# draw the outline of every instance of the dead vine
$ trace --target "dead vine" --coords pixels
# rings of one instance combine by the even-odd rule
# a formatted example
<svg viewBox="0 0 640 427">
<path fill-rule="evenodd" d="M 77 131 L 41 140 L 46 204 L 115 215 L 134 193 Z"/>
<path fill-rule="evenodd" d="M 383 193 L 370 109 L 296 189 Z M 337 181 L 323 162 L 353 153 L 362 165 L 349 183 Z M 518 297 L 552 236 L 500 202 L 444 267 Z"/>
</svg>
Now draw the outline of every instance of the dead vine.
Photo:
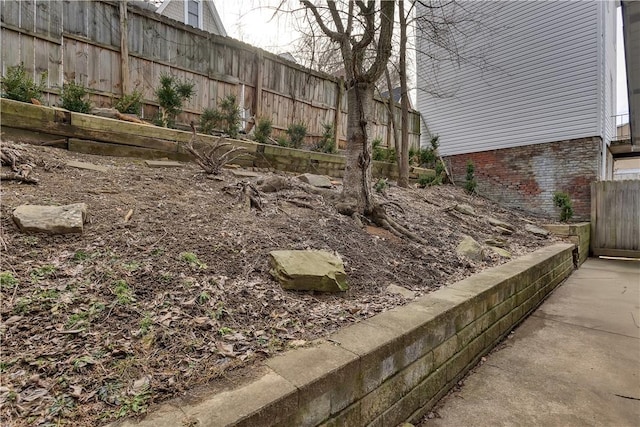
<svg viewBox="0 0 640 427">
<path fill-rule="evenodd" d="M 192 136 L 188 144 L 184 145 L 185 149 L 193 156 L 194 162 L 200 166 L 206 174 L 219 175 L 223 166 L 230 163 L 247 154 L 243 147 L 236 147 L 232 144 L 225 141 L 224 137 L 220 137 L 209 147 L 201 150 L 197 149 L 193 145 L 197 138 L 194 122 L 191 122 Z"/>
</svg>

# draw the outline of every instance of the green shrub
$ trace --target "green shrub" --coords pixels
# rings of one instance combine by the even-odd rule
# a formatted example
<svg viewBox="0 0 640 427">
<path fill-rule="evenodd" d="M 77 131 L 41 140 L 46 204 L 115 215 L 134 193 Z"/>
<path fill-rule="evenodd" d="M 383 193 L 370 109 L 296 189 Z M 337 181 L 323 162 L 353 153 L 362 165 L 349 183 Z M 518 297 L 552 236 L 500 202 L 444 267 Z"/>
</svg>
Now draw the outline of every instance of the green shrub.
<svg viewBox="0 0 640 427">
<path fill-rule="evenodd" d="M 160 108 L 159 115 L 155 123 L 164 127 L 173 127 L 175 124 L 175 120 L 178 114 L 182 112 L 183 104 L 191 98 L 194 94 L 194 83 L 182 80 L 174 76 L 167 74 L 160 75 L 160 84 L 155 92 Z"/>
<path fill-rule="evenodd" d="M 372 142 L 372 156 L 373 160 L 378 161 L 384 161 L 386 156 L 384 147 L 383 149 L 382 146 L 382 139 L 380 138 L 375 138 Z"/>
<path fill-rule="evenodd" d="M 315 151 L 332 154 L 337 152 L 336 147 L 334 129 L 333 125 L 324 123 L 323 125 L 323 133 L 321 138 L 312 149 Z"/>
<path fill-rule="evenodd" d="M 418 185 L 420 188 L 424 188 L 432 183 L 436 177 L 432 175 L 428 175 L 424 174 L 419 176 L 418 181 Z"/>
<path fill-rule="evenodd" d="M 388 184 L 387 179 L 383 178 L 380 178 L 376 183 L 374 186 L 375 191 L 379 193 L 384 193 L 387 188 L 388 188 Z"/>
<path fill-rule="evenodd" d="M 256 141 L 260 143 L 268 143 L 272 132 L 272 121 L 267 118 L 260 118 L 257 123 L 254 135 Z"/>
<path fill-rule="evenodd" d="M 395 148 L 386 148 L 382 147 L 382 138 L 375 138 L 372 142 L 372 158 L 376 161 L 395 162 L 397 154 Z"/>
<path fill-rule="evenodd" d="M 47 73 L 41 74 L 40 84 L 36 84 L 31 76 L 27 75 L 24 64 L 19 65 L 13 66 L 7 68 L 6 76 L 1 79 L 2 96 L 9 99 L 24 102 L 31 102 L 31 99 L 36 99 L 42 103 L 43 95 Z"/>
<path fill-rule="evenodd" d="M 475 167 L 472 161 L 468 160 L 466 168 L 466 172 L 465 187 L 466 191 L 472 194 L 475 193 L 477 184 L 475 177 L 474 178 Z"/>
<path fill-rule="evenodd" d="M 227 134 L 232 138 L 237 138 L 240 129 L 241 115 L 241 111 L 237 103 L 236 95 L 229 95 L 221 100 L 217 110 L 209 109 L 205 109 L 201 115 L 200 128 L 203 133 L 211 134 L 215 130 L 220 130 Z"/>
<path fill-rule="evenodd" d="M 553 196 L 553 200 L 556 207 L 560 208 L 560 221 L 565 222 L 572 218 L 574 212 L 573 211 L 572 202 L 569 195 L 563 192 L 555 192 Z"/>
<path fill-rule="evenodd" d="M 70 111 L 82 113 L 89 113 L 91 109 L 91 105 L 87 97 L 88 95 L 86 89 L 73 81 L 63 84 L 61 96 L 61 107 Z"/>
<path fill-rule="evenodd" d="M 284 136 L 283 137 L 282 135 L 277 138 L 277 144 L 282 147 L 290 147 L 290 143 L 288 139 Z"/>
<path fill-rule="evenodd" d="M 290 124 L 286 131 L 289 139 L 289 146 L 295 148 L 301 148 L 304 142 L 304 139 L 306 135 L 307 131 L 306 125 L 303 123 L 299 123 L 295 124 Z"/>
<path fill-rule="evenodd" d="M 125 95 L 114 103 L 113 107 L 121 113 L 126 114 L 134 114 L 139 115 L 141 111 L 142 105 L 142 93 L 136 90 L 131 93 L 132 94 Z"/>
</svg>

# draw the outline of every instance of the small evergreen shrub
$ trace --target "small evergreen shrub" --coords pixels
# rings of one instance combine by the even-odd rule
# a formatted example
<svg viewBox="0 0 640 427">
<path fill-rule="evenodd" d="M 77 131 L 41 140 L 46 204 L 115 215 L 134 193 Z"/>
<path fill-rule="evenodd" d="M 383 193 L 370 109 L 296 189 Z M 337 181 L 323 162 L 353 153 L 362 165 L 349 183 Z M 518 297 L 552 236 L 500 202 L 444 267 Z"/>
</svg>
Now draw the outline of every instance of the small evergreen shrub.
<svg viewBox="0 0 640 427">
<path fill-rule="evenodd" d="M 304 139 L 306 135 L 307 129 L 305 124 L 302 123 L 292 124 L 286 130 L 289 140 L 289 146 L 293 148 L 301 148 L 304 142 Z"/>
<path fill-rule="evenodd" d="M 89 113 L 91 109 L 91 104 L 87 97 L 88 93 L 84 87 L 71 81 L 63 85 L 61 96 L 61 107 L 74 112 L 85 113 Z"/>
<path fill-rule="evenodd" d="M 288 139 L 284 136 L 283 137 L 282 135 L 277 138 L 277 144 L 282 147 L 290 147 L 290 143 Z"/>
<path fill-rule="evenodd" d="M 336 147 L 334 129 L 333 125 L 324 123 L 323 125 L 323 133 L 321 138 L 311 150 L 315 151 L 332 154 L 337 152 Z"/>
<path fill-rule="evenodd" d="M 419 152 L 419 162 L 420 166 L 427 168 L 433 168 L 437 166 L 437 150 L 439 146 L 439 136 L 433 136 L 430 141 L 430 147 L 423 148 Z"/>
<path fill-rule="evenodd" d="M 385 157 L 385 152 L 384 148 L 381 147 L 382 143 L 382 139 L 380 138 L 375 138 L 372 142 L 372 156 L 373 160 L 378 161 L 384 161 Z"/>
<path fill-rule="evenodd" d="M 24 102 L 31 102 L 31 98 L 42 102 L 47 73 L 41 75 L 40 83 L 35 83 L 31 76 L 28 75 L 22 63 L 21 64 L 7 68 L 6 76 L 2 77 L 0 84 L 2 91 L 2 97 L 13 100 Z"/>
<path fill-rule="evenodd" d="M 237 138 L 240 128 L 241 116 L 241 112 L 236 99 L 236 95 L 229 95 L 221 100 L 217 110 L 209 109 L 205 109 L 201 117 L 200 127 L 203 133 L 211 134 L 215 130 L 220 130 L 227 134 L 232 138 Z"/>
<path fill-rule="evenodd" d="M 182 80 L 174 76 L 167 74 L 160 75 L 160 84 L 155 92 L 157 100 L 160 105 L 160 112 L 155 124 L 165 127 L 173 127 L 175 124 L 175 120 L 178 114 L 182 112 L 183 104 L 191 98 L 194 94 L 194 83 Z"/>
<path fill-rule="evenodd" d="M 375 191 L 378 193 L 384 193 L 388 187 L 389 186 L 386 178 L 379 178 L 374 186 Z"/>
<path fill-rule="evenodd" d="M 563 223 L 569 220 L 573 217 L 573 211 L 572 202 L 568 194 L 563 192 L 555 192 L 553 196 L 553 200 L 556 207 L 560 208 L 560 219 Z"/>
<path fill-rule="evenodd" d="M 114 103 L 113 107 L 121 113 L 126 114 L 132 114 L 139 115 L 141 111 L 142 105 L 142 93 L 136 90 L 131 93 L 132 94 L 125 95 Z"/>
<path fill-rule="evenodd" d="M 474 174 L 475 170 L 475 166 L 471 160 L 467 161 L 466 171 L 465 188 L 467 192 L 472 194 L 475 193 L 477 184 Z"/>
<path fill-rule="evenodd" d="M 260 118 L 257 123 L 254 135 L 256 142 L 263 143 L 268 143 L 272 132 L 272 121 L 267 118 Z"/>
<path fill-rule="evenodd" d="M 418 185 L 420 188 L 424 188 L 431 184 L 435 179 L 436 178 L 435 176 L 423 174 L 419 176 L 418 181 Z"/>
</svg>

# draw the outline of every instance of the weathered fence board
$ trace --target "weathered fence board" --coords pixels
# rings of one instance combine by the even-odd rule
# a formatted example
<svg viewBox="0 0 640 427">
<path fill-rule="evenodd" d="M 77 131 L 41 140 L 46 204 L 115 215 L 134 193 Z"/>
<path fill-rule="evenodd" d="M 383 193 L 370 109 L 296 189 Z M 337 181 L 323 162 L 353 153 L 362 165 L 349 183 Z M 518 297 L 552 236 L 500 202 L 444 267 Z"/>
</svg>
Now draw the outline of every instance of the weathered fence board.
<svg viewBox="0 0 640 427">
<path fill-rule="evenodd" d="M 626 181 L 599 181 L 591 184 L 591 251 L 594 255 L 623 256 L 640 258 L 640 180 L 630 180 Z"/>
<path fill-rule="evenodd" d="M 194 82 L 196 88 L 195 95 L 187 104 L 179 120 L 185 122 L 196 120 L 206 107 L 215 108 L 221 98 L 231 94 L 236 95 L 248 117 L 258 112 L 258 116 L 272 119 L 276 137 L 292 123 L 305 123 L 311 143 L 323 133 L 323 124 L 339 124 L 337 134 L 342 147 L 346 142 L 346 97 L 338 98 L 340 81 L 334 77 L 309 70 L 282 58 L 235 40 L 210 34 L 148 11 L 129 5 L 127 23 L 128 59 L 131 88 L 142 91 L 144 98 L 143 116 L 149 118 L 158 112 L 154 92 L 162 73 L 169 73 Z M 119 4 L 113 1 L 26 0 L 2 2 L 2 71 L 21 62 L 34 77 L 47 72 L 47 95 L 44 100 L 52 106 L 58 103 L 61 83 L 72 80 L 89 88 L 92 102 L 99 106 L 110 106 L 122 93 Z M 374 115 L 374 136 L 382 139 L 384 145 L 394 146 L 390 138 L 388 106 L 377 100 Z M 419 126 L 410 128 L 410 142 L 413 147 L 419 145 Z M 418 114 L 412 111 L 412 123 L 417 122 Z M 399 112 L 397 108 L 395 114 L 399 124 Z"/>
</svg>

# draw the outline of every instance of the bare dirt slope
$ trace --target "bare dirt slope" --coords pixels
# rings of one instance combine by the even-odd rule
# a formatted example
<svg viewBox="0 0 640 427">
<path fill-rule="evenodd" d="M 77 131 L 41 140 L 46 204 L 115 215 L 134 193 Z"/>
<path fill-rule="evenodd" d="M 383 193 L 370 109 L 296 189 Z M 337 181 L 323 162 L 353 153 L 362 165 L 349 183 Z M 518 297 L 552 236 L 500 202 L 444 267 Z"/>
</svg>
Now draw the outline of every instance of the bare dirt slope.
<svg viewBox="0 0 640 427">
<path fill-rule="evenodd" d="M 288 348 L 302 346 L 337 329 L 408 301 L 385 291 L 389 284 L 401 285 L 421 295 L 507 260 L 493 254 L 480 263 L 457 256 L 455 249 L 465 233 L 481 242 L 497 234 L 482 216 L 467 216 L 449 209 L 459 202 L 471 204 L 479 215 L 490 215 L 517 226 L 514 234 L 506 237 L 509 250 L 515 257 L 550 243 L 551 238 L 539 238 L 523 230 L 529 218 L 451 186 L 404 189 L 392 187 L 379 198 L 395 202 L 405 210 L 387 205 L 392 216 L 431 243 L 426 247 L 399 239 L 380 229 L 359 229 L 352 219 L 340 215 L 318 195 L 309 195 L 295 188 L 262 195 L 263 211 L 248 210 L 240 200 L 237 183 L 258 178 L 240 178 L 227 169 L 219 180 L 209 179 L 192 164 L 181 168 L 151 169 L 139 160 L 80 155 L 52 148 L 29 146 L 26 150 L 38 161 L 34 173 L 41 183 L 32 185 L 8 181 L 1 185 L 2 291 L 0 418 L 2 425 L 94 425 L 145 411 L 149 405 L 203 385 L 213 386 L 222 378 L 233 379 L 234 372 L 244 373 L 265 357 Z M 351 290 L 338 296 L 283 291 L 269 274 L 268 255 L 270 250 L 310 248 L 335 251 L 343 258 Z M 64 204 L 87 202 L 90 219 L 83 235 L 22 234 L 14 224 L 10 213 L 20 204 Z M 108 173 L 65 167 L 68 160 L 80 160 L 110 167 Z"/>
</svg>

